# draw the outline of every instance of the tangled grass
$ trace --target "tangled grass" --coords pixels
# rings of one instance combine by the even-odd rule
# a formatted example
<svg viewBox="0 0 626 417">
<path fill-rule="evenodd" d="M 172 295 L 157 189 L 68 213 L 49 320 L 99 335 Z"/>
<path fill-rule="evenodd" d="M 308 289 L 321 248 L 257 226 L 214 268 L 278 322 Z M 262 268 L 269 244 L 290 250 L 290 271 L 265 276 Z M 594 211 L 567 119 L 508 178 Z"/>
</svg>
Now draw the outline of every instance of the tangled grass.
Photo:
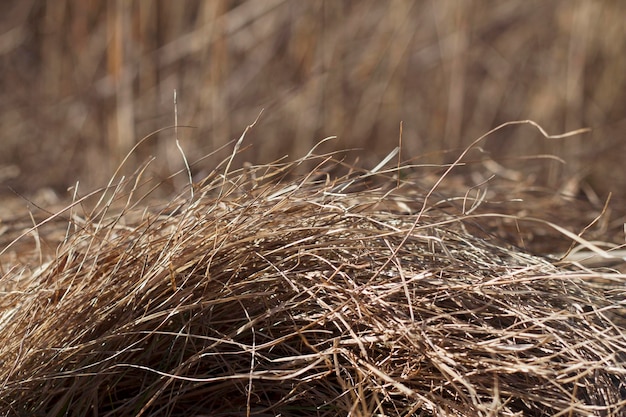
<svg viewBox="0 0 626 417">
<path fill-rule="evenodd" d="M 626 335 L 624 323 L 624 275 L 608 269 L 597 270 L 528 253 L 489 232 L 512 215 L 480 211 L 481 202 L 499 198 L 489 193 L 474 199 L 440 182 L 428 184 L 428 175 L 403 174 L 411 167 L 365 171 L 345 166 L 330 155 L 308 156 L 300 161 L 247 167 L 229 172 L 231 159 L 171 202 L 149 202 L 150 185 L 140 174 L 101 191 L 99 202 L 87 209 L 88 199 L 80 199 L 5 247 L 4 255 L 35 233 L 42 240 L 47 228 L 63 232 L 51 255 L 2 268 L 0 313 L 0 414 L 9 416 L 463 416 L 623 416 L 626 411 Z M 289 176 L 304 159 L 317 167 L 302 178 Z M 608 253 L 579 237 L 577 242 L 601 255 Z"/>
</svg>

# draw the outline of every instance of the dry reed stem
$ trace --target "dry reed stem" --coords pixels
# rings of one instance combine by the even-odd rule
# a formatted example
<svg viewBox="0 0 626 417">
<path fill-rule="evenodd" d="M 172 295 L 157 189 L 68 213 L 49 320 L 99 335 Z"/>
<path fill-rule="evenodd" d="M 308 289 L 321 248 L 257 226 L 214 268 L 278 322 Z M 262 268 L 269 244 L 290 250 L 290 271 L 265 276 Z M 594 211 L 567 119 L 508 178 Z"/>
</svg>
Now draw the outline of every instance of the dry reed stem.
<svg viewBox="0 0 626 417">
<path fill-rule="evenodd" d="M 491 211 L 494 201 L 511 191 L 505 187 L 471 197 L 472 193 L 427 175 L 409 175 L 406 165 L 374 174 L 351 167 L 348 174 L 333 176 L 343 165 L 328 155 L 307 155 L 305 161 L 316 168 L 302 178 L 287 179 L 302 161 L 253 166 L 231 172 L 230 158 L 196 187 L 193 199 L 188 191 L 166 204 L 147 203 L 151 185 L 140 176 L 119 180 L 91 211 L 74 206 L 70 220 L 66 211 L 55 218 L 69 220 L 69 232 L 52 257 L 36 269 L 20 263 L 3 270 L 0 319 L 0 415 L 79 416 L 208 416 L 409 416 L 544 416 L 623 415 L 626 404 L 626 334 L 624 324 L 624 276 L 612 270 L 591 270 L 572 263 L 560 264 L 517 248 L 495 236 L 509 218 L 524 222 L 523 217 Z M 51 221 L 40 226 L 43 237 L 47 226 L 58 228 L 60 223 Z M 596 284 L 601 279 L 612 281 L 612 288 Z"/>
</svg>

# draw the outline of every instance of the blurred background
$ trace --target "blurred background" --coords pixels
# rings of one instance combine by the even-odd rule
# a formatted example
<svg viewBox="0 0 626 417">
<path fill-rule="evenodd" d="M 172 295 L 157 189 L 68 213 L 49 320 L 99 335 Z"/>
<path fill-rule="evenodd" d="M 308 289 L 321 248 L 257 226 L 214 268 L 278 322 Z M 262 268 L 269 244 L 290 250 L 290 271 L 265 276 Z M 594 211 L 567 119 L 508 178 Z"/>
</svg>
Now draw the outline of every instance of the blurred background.
<svg viewBox="0 0 626 417">
<path fill-rule="evenodd" d="M 613 204 L 623 208 L 626 184 L 626 2 L 581 0 L 458 1 L 300 0 L 7 0 L 0 2 L 0 196 L 18 192 L 30 197 L 41 192 L 66 200 L 69 188 L 80 180 L 83 193 L 104 184 L 126 154 L 142 137 L 153 135 L 134 152 L 126 167 L 132 172 L 151 157 L 150 174 L 162 179 L 184 166 L 172 127 L 175 118 L 173 93 L 176 89 L 178 122 L 178 138 L 190 163 L 206 157 L 192 168 L 197 179 L 232 152 L 233 142 L 264 110 L 257 124 L 246 136 L 241 162 L 268 163 L 287 155 L 292 160 L 305 155 L 319 140 L 335 134 L 338 139 L 324 143 L 320 151 L 351 149 L 349 159 L 367 168 L 373 167 L 398 144 L 402 121 L 402 159 L 418 163 L 449 163 L 471 142 L 502 122 L 531 118 L 553 135 L 588 126 L 593 131 L 568 139 L 546 140 L 530 125 L 504 128 L 481 143 L 483 154 L 507 167 L 532 173 L 539 183 L 557 188 L 567 182 L 570 192 L 593 194 L 603 201 L 610 190 L 614 193 Z M 554 160 L 523 157 L 549 154 L 559 156 L 566 164 Z"/>
</svg>

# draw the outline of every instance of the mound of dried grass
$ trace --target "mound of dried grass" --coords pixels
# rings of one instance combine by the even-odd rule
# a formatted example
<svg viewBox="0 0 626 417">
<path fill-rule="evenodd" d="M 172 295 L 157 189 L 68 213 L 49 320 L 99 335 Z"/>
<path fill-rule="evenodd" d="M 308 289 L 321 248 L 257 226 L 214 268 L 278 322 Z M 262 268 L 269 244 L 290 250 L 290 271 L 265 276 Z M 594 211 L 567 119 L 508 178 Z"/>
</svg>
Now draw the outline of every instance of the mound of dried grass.
<svg viewBox="0 0 626 417">
<path fill-rule="evenodd" d="M 318 160 L 318 167 L 304 178 L 279 182 L 301 163 L 254 166 L 230 173 L 222 166 L 185 194 L 164 205 L 144 203 L 147 192 L 140 175 L 104 193 L 93 211 L 81 210 L 78 202 L 37 229 L 70 219 L 67 233 L 50 261 L 37 268 L 14 266 L 3 271 L 0 316 L 0 415 L 81 416 L 194 416 L 351 416 L 623 415 L 626 404 L 626 333 L 619 319 L 624 277 L 611 271 L 594 272 L 575 265 L 559 265 L 506 244 L 487 233 L 495 217 L 457 209 L 454 200 L 412 175 L 398 180 L 399 169 L 376 173 L 351 170 L 344 175 L 331 176 L 342 165 L 328 157 L 306 157 L 308 163 Z M 623 283 L 610 290 L 593 284 L 599 277 Z"/>
</svg>

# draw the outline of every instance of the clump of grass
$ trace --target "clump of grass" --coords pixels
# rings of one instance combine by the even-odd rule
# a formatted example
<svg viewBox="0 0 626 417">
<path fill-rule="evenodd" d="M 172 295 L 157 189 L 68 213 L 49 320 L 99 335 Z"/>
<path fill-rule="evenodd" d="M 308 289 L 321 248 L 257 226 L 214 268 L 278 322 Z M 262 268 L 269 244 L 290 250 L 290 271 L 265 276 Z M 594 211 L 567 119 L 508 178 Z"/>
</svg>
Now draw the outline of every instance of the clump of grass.
<svg viewBox="0 0 626 417">
<path fill-rule="evenodd" d="M 623 323 L 624 276 L 611 270 L 595 271 L 574 263 L 560 264 L 515 247 L 489 233 L 498 221 L 515 216 L 477 210 L 486 195 L 471 200 L 468 193 L 437 180 L 435 187 L 417 167 L 378 168 L 375 173 L 348 166 L 328 155 L 310 155 L 295 162 L 250 166 L 230 172 L 230 159 L 193 188 L 166 203 L 149 202 L 150 185 L 139 174 L 106 189 L 93 210 L 82 209 L 83 200 L 35 229 L 60 228 L 65 217 L 67 230 L 54 254 L 37 268 L 16 265 L 3 271 L 0 322 L 0 411 L 2 415 L 80 416 L 270 416 L 418 416 L 620 415 L 626 406 L 626 334 Z M 289 176 L 303 161 L 316 167 L 304 177 Z M 578 237 L 579 243 L 602 254 L 598 247 Z M 618 284 L 610 288 L 596 283 L 602 278 Z"/>
</svg>

